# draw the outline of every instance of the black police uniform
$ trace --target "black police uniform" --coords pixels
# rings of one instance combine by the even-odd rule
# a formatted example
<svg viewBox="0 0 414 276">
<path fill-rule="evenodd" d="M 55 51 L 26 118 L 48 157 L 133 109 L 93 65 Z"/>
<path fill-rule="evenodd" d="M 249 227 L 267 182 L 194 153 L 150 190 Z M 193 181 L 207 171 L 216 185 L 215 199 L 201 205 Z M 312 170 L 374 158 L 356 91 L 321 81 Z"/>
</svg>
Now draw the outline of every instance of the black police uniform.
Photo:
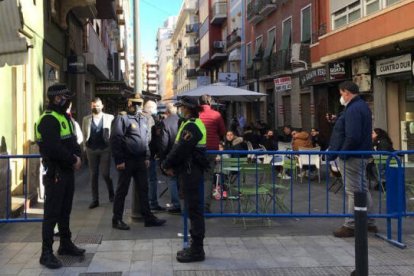
<svg viewBox="0 0 414 276">
<path fill-rule="evenodd" d="M 173 169 L 178 178 L 180 187 L 183 191 L 185 204 L 188 211 L 191 227 L 190 231 L 192 242 L 190 248 L 177 252 L 177 261 L 184 262 L 200 261 L 204 260 L 203 242 L 205 235 L 205 223 L 203 211 L 203 207 L 201 203 L 203 190 L 202 188 L 203 172 L 208 166 L 208 162 L 205 156 L 205 145 L 199 145 L 205 135 L 195 121 L 198 120 L 202 123 L 198 118 L 192 118 L 182 122 L 186 125 L 178 132 L 176 142 L 171 151 L 163 162 L 162 167 L 163 170 Z"/>
<path fill-rule="evenodd" d="M 57 268 L 61 266 L 61 262 L 54 257 L 52 248 L 55 224 L 58 225 L 60 236 L 60 246 L 58 250 L 58 255 L 68 255 L 79 256 L 84 254 L 85 250 L 77 247 L 71 242 L 70 217 L 74 193 L 74 171 L 73 166 L 77 160 L 75 156 L 81 156 L 81 150 L 74 133 L 73 125 L 70 118 L 66 113 L 66 107 L 60 107 L 53 104 L 50 104 L 39 120 L 35 127 L 37 139 L 44 169 L 43 182 L 45 189 L 44 216 L 42 227 L 42 254 L 40 263 L 50 268 Z M 62 133 L 67 133 L 63 137 Z M 60 117 L 60 121 L 56 118 Z M 62 87 L 57 86 L 58 89 Z"/>
<path fill-rule="evenodd" d="M 113 227 L 122 230 L 128 230 L 129 226 L 125 224 L 122 220 L 124 210 L 125 198 L 128 192 L 131 178 L 133 178 L 139 195 L 141 213 L 145 221 L 145 226 L 159 226 L 165 223 L 165 220 L 159 220 L 151 213 L 148 200 L 148 176 L 147 169 L 144 162 L 150 158 L 150 153 L 148 143 L 148 128 L 147 119 L 141 113 L 131 114 L 123 112 L 113 120 L 110 141 L 112 154 L 116 165 L 125 163 L 125 170 L 119 170 L 119 178 L 113 205 L 113 214 L 112 223 Z"/>
</svg>

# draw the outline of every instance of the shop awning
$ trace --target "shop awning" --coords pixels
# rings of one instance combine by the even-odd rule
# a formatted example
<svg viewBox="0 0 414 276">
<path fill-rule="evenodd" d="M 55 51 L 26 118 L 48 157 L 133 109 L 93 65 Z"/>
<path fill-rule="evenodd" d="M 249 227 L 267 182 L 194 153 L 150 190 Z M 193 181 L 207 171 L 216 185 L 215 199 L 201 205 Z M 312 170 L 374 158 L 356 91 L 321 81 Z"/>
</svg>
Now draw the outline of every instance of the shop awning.
<svg viewBox="0 0 414 276">
<path fill-rule="evenodd" d="M 26 63 L 28 54 L 27 47 L 26 39 L 20 36 L 19 31 L 22 27 L 22 22 L 21 17 L 18 6 L 18 0 L 4 0 L 0 2 L 0 68 L 6 64 L 11 65 L 20 65 Z"/>
</svg>

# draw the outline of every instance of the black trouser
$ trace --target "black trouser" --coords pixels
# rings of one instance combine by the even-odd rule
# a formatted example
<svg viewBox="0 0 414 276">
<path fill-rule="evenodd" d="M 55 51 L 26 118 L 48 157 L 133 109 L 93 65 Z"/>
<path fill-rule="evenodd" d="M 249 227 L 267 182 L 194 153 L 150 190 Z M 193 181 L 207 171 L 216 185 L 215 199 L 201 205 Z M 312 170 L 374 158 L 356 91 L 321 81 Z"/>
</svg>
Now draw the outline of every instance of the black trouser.
<svg viewBox="0 0 414 276">
<path fill-rule="evenodd" d="M 42 251 L 45 252 L 47 251 L 52 252 L 54 229 L 55 225 L 58 225 L 61 243 L 71 239 L 71 235 L 69 223 L 74 193 L 74 171 L 70 169 L 64 170 L 57 169 L 55 174 L 49 175 L 45 175 L 43 178 L 43 183 L 45 187 L 44 218 L 42 226 Z"/>
<path fill-rule="evenodd" d="M 139 193 L 139 197 L 141 210 L 141 213 L 145 220 L 150 219 L 152 216 L 149 205 L 148 196 L 148 176 L 147 169 L 144 162 L 146 160 L 143 159 L 139 160 L 127 160 L 125 163 L 125 170 L 119 170 L 119 175 L 118 184 L 116 189 L 114 201 L 113 206 L 113 220 L 122 220 L 124 210 L 125 200 L 128 193 L 131 177 L 134 179 L 135 191 Z"/>
<path fill-rule="evenodd" d="M 100 171 L 106 183 L 107 188 L 109 197 L 112 197 L 114 194 L 114 190 L 111 177 L 110 176 L 111 153 L 109 148 L 101 149 L 95 149 L 86 148 L 86 153 L 88 158 L 89 166 L 89 170 L 91 186 L 92 194 L 92 201 L 99 201 L 99 173 Z"/>
<path fill-rule="evenodd" d="M 190 168 L 186 169 L 180 173 L 179 177 L 180 181 L 179 180 L 180 189 L 183 189 L 185 205 L 188 211 L 188 215 L 190 220 L 191 225 L 190 232 L 192 240 L 191 246 L 195 249 L 199 249 L 203 248 L 203 242 L 205 235 L 205 223 L 203 211 L 205 206 L 202 206 L 202 189 L 201 185 L 203 178 L 203 171 L 196 165 L 191 165 Z"/>
</svg>

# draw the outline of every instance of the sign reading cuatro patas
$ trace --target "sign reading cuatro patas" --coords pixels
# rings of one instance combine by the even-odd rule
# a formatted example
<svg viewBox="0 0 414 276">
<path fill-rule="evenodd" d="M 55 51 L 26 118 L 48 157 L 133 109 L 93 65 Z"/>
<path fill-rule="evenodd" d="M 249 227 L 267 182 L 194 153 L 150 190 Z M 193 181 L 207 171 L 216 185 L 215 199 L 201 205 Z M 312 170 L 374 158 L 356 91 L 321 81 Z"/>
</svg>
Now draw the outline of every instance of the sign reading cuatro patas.
<svg viewBox="0 0 414 276">
<path fill-rule="evenodd" d="M 376 75 L 378 76 L 399 73 L 404 72 L 408 72 L 412 70 L 412 61 L 411 54 L 405 54 L 407 55 L 402 55 L 376 61 Z"/>
</svg>

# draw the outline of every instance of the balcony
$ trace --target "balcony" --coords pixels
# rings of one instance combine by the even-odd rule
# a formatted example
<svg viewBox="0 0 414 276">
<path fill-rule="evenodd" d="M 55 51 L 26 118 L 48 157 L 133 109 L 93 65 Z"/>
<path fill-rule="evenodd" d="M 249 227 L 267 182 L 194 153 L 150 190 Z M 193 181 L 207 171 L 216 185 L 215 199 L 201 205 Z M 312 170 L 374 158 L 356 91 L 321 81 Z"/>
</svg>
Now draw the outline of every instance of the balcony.
<svg viewBox="0 0 414 276">
<path fill-rule="evenodd" d="M 270 57 L 271 63 L 271 73 L 274 74 L 279 74 L 283 72 L 284 71 L 289 71 L 292 69 L 291 62 L 291 49 L 286 49 L 284 50 L 280 50 Z"/>
<path fill-rule="evenodd" d="M 113 0 L 96 0 L 96 8 L 98 13 L 97 18 L 100 19 L 111 19 L 116 20 L 117 18 L 116 12 L 115 1 Z"/>
<path fill-rule="evenodd" d="M 261 21 L 263 20 L 263 16 L 259 14 L 259 9 L 258 2 L 253 0 L 253 1 L 248 4 L 247 9 L 247 19 L 249 23 L 255 25 Z"/>
<path fill-rule="evenodd" d="M 199 28 L 199 23 L 192 23 L 194 24 L 190 24 L 186 25 L 186 35 L 194 34 L 198 34 Z"/>
<path fill-rule="evenodd" d="M 211 59 L 214 61 L 219 61 L 223 60 L 227 58 L 227 53 L 225 49 L 225 42 L 223 41 L 214 41 L 213 44 L 213 53 Z"/>
<path fill-rule="evenodd" d="M 234 45 L 241 43 L 241 30 L 238 28 L 237 28 L 233 30 L 232 33 L 229 34 L 226 39 L 227 45 L 227 51 L 231 51 Z"/>
<path fill-rule="evenodd" d="M 174 65 L 174 71 L 177 71 L 182 65 L 182 59 L 180 58 L 178 59 L 177 59 Z"/>
<path fill-rule="evenodd" d="M 200 50 L 199 46 L 193 46 L 189 47 L 186 47 L 186 57 L 192 58 L 199 57 L 200 51 Z"/>
<path fill-rule="evenodd" d="M 200 72 L 199 72 L 195 69 L 187 69 L 186 72 L 186 78 L 189 79 L 194 79 L 201 75 Z"/>
<path fill-rule="evenodd" d="M 277 7 L 276 0 L 256 0 L 257 2 L 259 14 L 264 17 L 265 17 L 271 13 L 271 12 L 275 11 Z"/>
<path fill-rule="evenodd" d="M 246 77 L 248 80 L 252 80 L 256 78 L 257 77 L 257 73 L 256 75 L 254 69 L 253 65 L 247 65 L 246 73 Z"/>
<path fill-rule="evenodd" d="M 262 77 L 269 76 L 271 73 L 271 59 L 270 57 L 266 57 L 262 59 L 260 69 L 260 77 Z"/>
<path fill-rule="evenodd" d="M 99 78 L 106 81 L 109 77 L 108 64 L 108 58 L 107 49 L 105 48 L 100 40 L 98 35 L 93 28 L 91 24 L 85 26 L 84 44 L 85 60 L 86 58 L 87 68 Z"/>
<path fill-rule="evenodd" d="M 222 24 L 226 19 L 227 17 L 227 2 L 223 1 L 216 1 L 213 5 L 211 10 L 212 18 L 210 22 L 211 24 L 218 25 Z"/>
<path fill-rule="evenodd" d="M 292 69 L 295 73 L 296 72 L 304 70 L 307 70 L 310 63 L 310 46 L 309 44 L 301 43 L 295 43 L 293 45 L 292 43 L 291 55 L 291 59 Z"/>
<path fill-rule="evenodd" d="M 191 12 L 195 12 L 198 8 L 198 0 L 184 0 L 183 3 L 184 1 L 182 8 L 182 10 L 185 10 Z"/>
</svg>

